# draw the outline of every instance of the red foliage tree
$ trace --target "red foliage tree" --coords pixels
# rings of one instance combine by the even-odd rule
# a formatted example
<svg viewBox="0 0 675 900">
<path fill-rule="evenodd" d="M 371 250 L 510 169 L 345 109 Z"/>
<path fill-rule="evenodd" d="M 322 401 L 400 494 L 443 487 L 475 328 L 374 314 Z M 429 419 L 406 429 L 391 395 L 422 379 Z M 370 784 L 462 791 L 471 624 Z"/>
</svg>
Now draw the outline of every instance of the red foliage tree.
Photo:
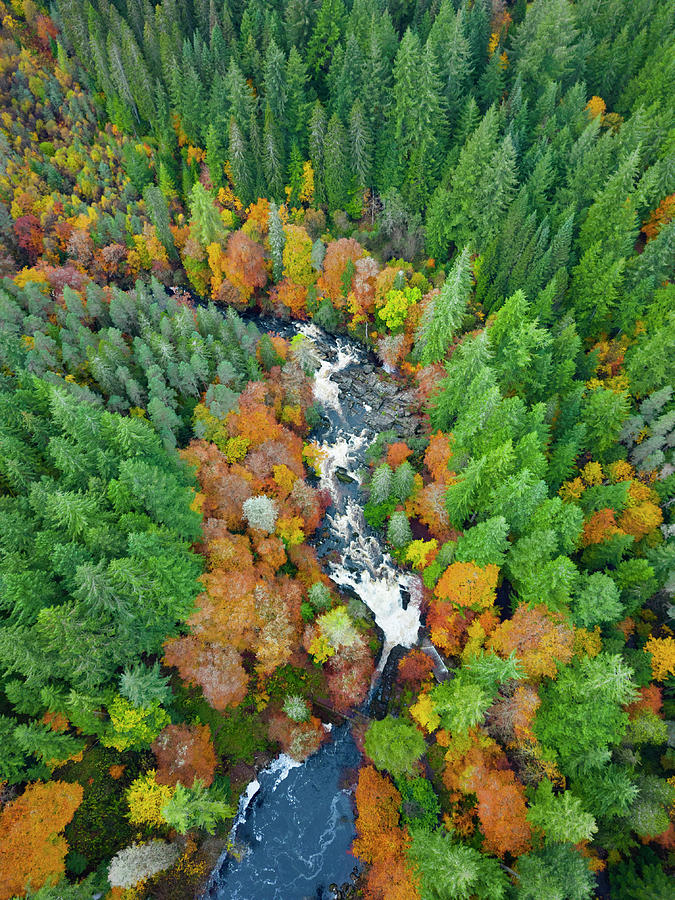
<svg viewBox="0 0 675 900">
<path fill-rule="evenodd" d="M 239 653 L 232 646 L 220 646 L 214 643 L 203 643 L 193 635 L 169 640 L 165 645 L 165 664 L 177 668 L 182 679 L 201 688 L 205 698 L 214 709 L 223 710 L 230 706 L 237 706 L 246 696 L 248 684 L 248 676 L 243 667 Z"/>
<path fill-rule="evenodd" d="M 29 264 L 34 265 L 44 249 L 44 233 L 39 220 L 35 215 L 29 214 L 19 217 L 14 223 L 14 231 L 18 246 L 26 253 Z"/>
<path fill-rule="evenodd" d="M 419 648 L 415 648 L 408 652 L 399 665 L 398 672 L 398 678 L 404 684 L 408 684 L 417 688 L 433 673 L 434 667 L 430 657 Z"/>
<path fill-rule="evenodd" d="M 242 231 L 236 231 L 229 236 L 224 262 L 224 267 L 227 277 L 231 284 L 239 290 L 244 299 L 248 300 L 256 289 L 262 287 L 266 284 L 268 275 L 265 265 L 265 255 L 263 246 L 252 240 Z"/>
<path fill-rule="evenodd" d="M 192 787 L 196 778 L 201 779 L 207 787 L 212 783 L 217 761 L 209 725 L 168 725 L 158 736 L 151 747 L 157 761 L 156 780 L 158 784 L 175 786 L 179 782 L 185 786 Z"/>
</svg>

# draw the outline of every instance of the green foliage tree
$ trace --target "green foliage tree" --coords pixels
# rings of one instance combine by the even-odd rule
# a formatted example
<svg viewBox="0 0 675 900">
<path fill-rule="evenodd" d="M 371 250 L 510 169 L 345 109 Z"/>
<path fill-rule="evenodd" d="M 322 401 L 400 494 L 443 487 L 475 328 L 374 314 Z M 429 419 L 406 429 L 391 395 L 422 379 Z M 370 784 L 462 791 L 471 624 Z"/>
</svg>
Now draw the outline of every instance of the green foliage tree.
<svg viewBox="0 0 675 900">
<path fill-rule="evenodd" d="M 506 873 L 502 871 L 497 860 L 484 855 L 468 844 L 455 841 L 445 830 L 430 831 L 420 828 L 413 828 L 409 857 L 421 880 L 421 896 L 426 899 L 433 897 L 462 900 L 470 900 L 475 897 L 485 900 L 499 899 L 507 896 L 508 884 Z"/>
<path fill-rule="evenodd" d="M 548 779 L 544 779 L 538 785 L 528 810 L 527 817 L 531 824 L 543 832 L 547 843 L 560 843 L 567 842 L 573 844 L 590 839 L 597 830 L 597 826 L 594 817 L 583 809 L 582 803 L 569 789 L 559 794 L 554 794 L 552 784 Z"/>
<path fill-rule="evenodd" d="M 387 716 L 386 718 L 373 722 L 366 733 L 365 744 L 366 752 L 378 768 L 386 770 L 396 778 L 412 774 L 417 761 L 424 753 L 426 748 L 423 735 L 417 728 L 403 721 Z"/>
</svg>

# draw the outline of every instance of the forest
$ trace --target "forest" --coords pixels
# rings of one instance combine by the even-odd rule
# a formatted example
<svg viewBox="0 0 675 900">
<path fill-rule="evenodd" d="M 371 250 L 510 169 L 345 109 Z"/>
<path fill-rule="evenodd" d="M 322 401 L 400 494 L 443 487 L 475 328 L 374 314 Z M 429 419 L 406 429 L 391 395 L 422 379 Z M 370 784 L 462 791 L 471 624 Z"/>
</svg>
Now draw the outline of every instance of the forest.
<svg viewBox="0 0 675 900">
<path fill-rule="evenodd" d="M 295 765 L 327 752 L 335 729 L 347 722 L 360 759 L 341 785 L 353 804 L 352 882 L 328 894 L 331 870 L 318 897 L 411 900 L 671 900 L 675 855 L 675 19 L 667 0 L 0 0 L 0 900 L 144 900 L 235 899 L 212 873 L 245 855 L 236 828 L 249 785 L 281 754 Z M 335 558 L 320 549 L 335 514 L 320 388 L 325 367 L 315 337 L 366 352 L 385 399 L 368 436 L 367 463 L 352 479 L 366 528 L 400 575 L 418 586 L 420 638 L 392 653 L 376 612 L 334 579 Z M 306 900 L 278 883 L 237 900 Z M 391 683 L 376 711 L 371 699 L 385 671 Z M 396 397 L 413 396 L 403 431 Z"/>
</svg>

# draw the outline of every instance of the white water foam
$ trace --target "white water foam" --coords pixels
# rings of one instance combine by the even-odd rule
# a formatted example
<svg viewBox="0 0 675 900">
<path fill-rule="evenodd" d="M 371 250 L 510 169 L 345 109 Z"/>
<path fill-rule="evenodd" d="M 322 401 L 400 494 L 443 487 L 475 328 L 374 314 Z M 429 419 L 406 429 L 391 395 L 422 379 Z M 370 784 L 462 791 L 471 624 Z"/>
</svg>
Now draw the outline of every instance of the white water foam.
<svg viewBox="0 0 675 900">
<path fill-rule="evenodd" d="M 351 588 L 373 613 L 377 624 L 384 632 L 384 644 L 378 669 L 382 670 L 391 650 L 397 645 L 409 648 L 417 643 L 420 624 L 421 582 L 418 576 L 400 571 L 375 537 L 369 535 L 361 507 L 348 497 L 344 508 L 326 516 L 332 532 L 340 537 L 344 547 L 341 563 L 332 563 L 330 574 L 335 584 Z M 365 429 L 359 434 L 350 434 L 340 430 L 333 443 L 325 442 L 320 445 L 322 453 L 320 486 L 328 490 L 334 498 L 340 497 L 335 471 L 342 469 L 360 483 L 358 453 L 368 441 L 368 433 Z M 339 387 L 331 382 L 331 376 L 357 360 L 355 353 L 338 346 L 338 356 L 335 362 L 323 361 L 315 377 L 314 393 L 318 401 L 341 413 Z M 410 601 L 404 610 L 402 601 L 402 588 L 410 593 Z M 303 326 L 304 334 L 314 339 L 313 326 Z"/>
<path fill-rule="evenodd" d="M 282 753 L 271 762 L 263 771 L 264 774 L 277 775 L 272 790 L 276 789 L 280 783 L 288 777 L 290 771 L 302 765 L 301 763 L 286 754 Z"/>
<path fill-rule="evenodd" d="M 332 375 L 343 370 L 348 366 L 358 361 L 358 352 L 338 340 L 337 345 L 337 358 L 334 362 L 323 358 L 319 369 L 314 375 L 314 396 L 325 407 L 330 408 L 341 414 L 340 391 L 339 386 L 331 382 Z M 299 331 L 312 340 L 320 340 L 322 336 L 318 329 L 312 324 L 305 324 L 300 327 Z"/>
<path fill-rule="evenodd" d="M 420 624 L 421 583 L 418 576 L 398 570 L 389 555 L 383 552 L 376 538 L 367 535 L 362 510 L 351 500 L 347 500 L 345 513 L 329 517 L 333 531 L 340 535 L 345 543 L 342 563 L 331 565 L 331 577 L 339 585 L 350 587 L 374 614 L 376 623 L 384 633 L 385 642 L 378 669 L 382 669 L 391 649 L 398 644 L 409 649 L 417 643 Z M 401 590 L 409 591 L 410 598 L 407 608 L 403 608 Z"/>
</svg>

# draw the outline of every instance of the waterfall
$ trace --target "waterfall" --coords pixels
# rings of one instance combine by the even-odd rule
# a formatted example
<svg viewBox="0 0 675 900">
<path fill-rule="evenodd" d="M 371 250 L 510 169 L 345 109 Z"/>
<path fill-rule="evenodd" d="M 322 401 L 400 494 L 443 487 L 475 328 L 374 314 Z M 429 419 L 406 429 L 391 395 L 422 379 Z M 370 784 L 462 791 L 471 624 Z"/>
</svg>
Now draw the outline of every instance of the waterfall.
<svg viewBox="0 0 675 900">
<path fill-rule="evenodd" d="M 302 765 L 283 755 L 261 771 L 240 799 L 239 809 L 229 840 L 245 853 L 234 858 L 225 856 L 214 873 L 206 895 L 215 900 L 304 900 L 309 897 L 329 897 L 328 884 L 347 881 L 356 862 L 348 851 L 354 836 L 352 800 L 343 782 L 345 772 L 358 766 L 359 755 L 347 724 L 331 730 L 330 740 Z M 366 351 L 350 339 L 329 337 L 313 324 L 271 325 L 266 326 L 289 337 L 299 332 L 314 342 L 319 365 L 314 377 L 314 395 L 325 416 L 318 443 L 322 452 L 319 486 L 329 492 L 333 500 L 314 543 L 333 582 L 355 594 L 369 608 L 383 636 L 383 646 L 375 679 L 375 687 L 389 655 L 396 646 L 411 648 L 419 642 L 422 583 L 420 577 L 399 568 L 364 518 L 361 485 L 368 447 L 378 432 L 364 420 L 383 400 L 345 389 L 353 373 L 362 374 L 364 368 L 370 368 Z M 427 640 L 421 647 L 433 659 L 438 677 L 448 673 L 440 657 Z"/>
</svg>

